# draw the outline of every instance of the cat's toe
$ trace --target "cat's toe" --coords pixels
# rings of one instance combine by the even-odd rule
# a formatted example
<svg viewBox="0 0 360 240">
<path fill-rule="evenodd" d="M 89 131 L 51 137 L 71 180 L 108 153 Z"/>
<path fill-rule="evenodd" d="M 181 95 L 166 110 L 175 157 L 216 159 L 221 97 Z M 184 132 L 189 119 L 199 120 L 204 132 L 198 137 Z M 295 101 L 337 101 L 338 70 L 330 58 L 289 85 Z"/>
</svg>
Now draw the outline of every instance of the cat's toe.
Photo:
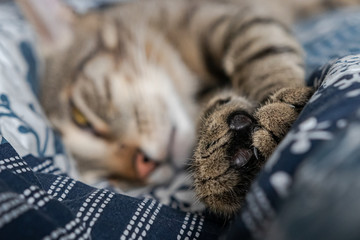
<svg viewBox="0 0 360 240">
<path fill-rule="evenodd" d="M 285 88 L 278 91 L 270 97 L 268 102 L 263 106 L 257 109 L 254 115 L 258 123 L 259 128 L 255 130 L 252 136 L 253 142 L 253 146 L 258 149 L 260 153 L 263 157 L 268 158 L 289 130 L 301 111 L 312 95 L 314 90 L 308 87 L 299 87 L 297 88 Z"/>
<path fill-rule="evenodd" d="M 254 132 L 252 136 L 253 142 L 253 146 L 258 149 L 260 153 L 263 157 L 268 158 L 272 153 L 276 147 L 286 134 L 289 130 L 292 124 L 296 120 L 298 113 L 295 108 L 288 104 L 284 103 L 273 103 L 264 106 L 256 111 L 255 116 L 258 122 L 258 129 Z"/>
</svg>

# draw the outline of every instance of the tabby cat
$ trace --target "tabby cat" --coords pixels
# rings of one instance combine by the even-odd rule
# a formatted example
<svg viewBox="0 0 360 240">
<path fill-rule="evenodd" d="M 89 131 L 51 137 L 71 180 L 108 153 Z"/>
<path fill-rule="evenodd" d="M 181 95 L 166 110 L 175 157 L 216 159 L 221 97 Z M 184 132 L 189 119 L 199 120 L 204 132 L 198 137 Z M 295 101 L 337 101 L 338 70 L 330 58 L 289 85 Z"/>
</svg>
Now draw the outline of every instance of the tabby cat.
<svg viewBox="0 0 360 240">
<path fill-rule="evenodd" d="M 251 182 L 263 164 L 286 133 L 311 95 L 313 90 L 304 86 L 304 69 L 302 49 L 293 36 L 289 27 L 292 17 L 300 11 L 293 11 L 292 1 L 285 1 L 280 4 L 276 1 L 246 0 L 231 1 L 211 0 L 158 0 L 134 1 L 94 10 L 82 15 L 73 12 L 58 1 L 17 0 L 38 34 L 39 44 L 45 65 L 41 86 L 41 102 L 48 117 L 53 125 L 61 134 L 65 143 L 77 160 L 83 174 L 96 171 L 100 174 L 114 174 L 130 182 L 151 183 L 166 181 L 171 175 L 170 162 L 183 166 L 187 157 L 191 157 L 191 152 L 197 139 L 192 167 L 195 189 L 199 198 L 217 213 L 231 215 L 239 209 Z"/>
</svg>

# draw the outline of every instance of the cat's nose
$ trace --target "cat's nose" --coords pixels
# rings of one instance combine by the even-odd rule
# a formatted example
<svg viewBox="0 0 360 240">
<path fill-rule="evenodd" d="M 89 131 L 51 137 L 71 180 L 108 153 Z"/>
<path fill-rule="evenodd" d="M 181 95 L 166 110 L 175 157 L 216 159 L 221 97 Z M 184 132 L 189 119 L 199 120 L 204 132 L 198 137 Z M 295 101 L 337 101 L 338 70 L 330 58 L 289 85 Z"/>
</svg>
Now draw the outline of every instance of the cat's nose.
<svg viewBox="0 0 360 240">
<path fill-rule="evenodd" d="M 138 176 L 141 180 L 145 180 L 156 168 L 156 167 L 160 164 L 155 161 L 149 158 L 143 153 L 140 151 L 136 153 L 135 162 L 135 166 Z"/>
</svg>

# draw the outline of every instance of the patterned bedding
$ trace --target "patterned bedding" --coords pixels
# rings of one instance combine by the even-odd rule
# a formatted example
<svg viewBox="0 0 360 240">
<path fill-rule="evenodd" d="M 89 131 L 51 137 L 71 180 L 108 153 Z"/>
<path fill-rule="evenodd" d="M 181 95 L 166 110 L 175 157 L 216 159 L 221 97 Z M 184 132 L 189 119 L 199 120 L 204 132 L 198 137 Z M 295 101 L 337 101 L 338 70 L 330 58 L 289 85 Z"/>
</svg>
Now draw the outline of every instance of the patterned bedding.
<svg viewBox="0 0 360 240">
<path fill-rule="evenodd" d="M 79 182 L 75 164 L 62 145 L 61 140 L 50 127 L 36 98 L 37 88 L 37 73 L 42 69 L 34 47 L 34 36 L 28 25 L 24 21 L 13 3 L 1 3 L 0 8 L 0 238 L 23 239 L 201 239 L 215 239 L 226 230 L 222 221 L 209 214 L 195 199 L 187 173 L 182 169 L 168 184 L 126 191 L 112 186 L 104 179 L 97 179 L 91 187 Z M 328 144 L 342 136 L 360 117 L 359 105 L 360 99 L 360 55 L 355 55 L 360 53 L 360 18 L 357 10 L 338 11 L 295 26 L 296 34 L 306 49 L 308 82 L 319 87 L 294 126 L 259 176 L 247 198 L 247 202 L 241 214 L 230 224 L 229 237 L 236 239 L 258 238 L 262 239 L 268 226 L 278 215 L 287 199 L 291 195 L 292 187 L 296 180 L 295 174 L 302 165 Z M 104 0 L 91 1 L 67 0 L 80 12 L 103 3 Z"/>
</svg>

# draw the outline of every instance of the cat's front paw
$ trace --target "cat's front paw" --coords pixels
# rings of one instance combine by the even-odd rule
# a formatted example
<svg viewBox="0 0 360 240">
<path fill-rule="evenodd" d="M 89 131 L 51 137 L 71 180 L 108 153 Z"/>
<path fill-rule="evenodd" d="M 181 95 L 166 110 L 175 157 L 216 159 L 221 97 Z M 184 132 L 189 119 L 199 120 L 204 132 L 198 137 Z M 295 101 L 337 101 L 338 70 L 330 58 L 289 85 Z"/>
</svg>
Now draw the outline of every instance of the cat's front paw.
<svg viewBox="0 0 360 240">
<path fill-rule="evenodd" d="M 213 99 L 206 109 L 200 124 L 198 143 L 194 155 L 192 166 L 195 190 L 198 197 L 214 212 L 226 216 L 231 216 L 241 208 L 246 194 L 250 187 L 251 183 L 259 172 L 265 161 L 288 131 L 300 112 L 311 96 L 313 92 L 312 88 L 301 87 L 299 88 L 286 88 L 278 91 L 270 97 L 265 105 L 255 110 L 252 104 L 242 97 L 226 94 Z"/>
<path fill-rule="evenodd" d="M 206 109 L 200 123 L 198 143 L 194 155 L 194 159 L 192 166 L 194 181 L 194 186 L 198 197 L 214 212 L 226 216 L 231 216 L 240 208 L 252 181 L 262 166 L 263 159 L 257 155 L 256 150 L 252 145 L 252 134 L 257 125 L 257 120 L 253 117 L 254 107 L 249 101 L 241 97 L 225 94 L 212 100 Z"/>
<path fill-rule="evenodd" d="M 313 94 L 313 88 L 307 87 L 298 87 L 296 88 L 284 88 L 274 93 L 269 99 L 265 105 L 257 109 L 254 116 L 257 121 L 258 125 L 253 134 L 252 137 L 253 146 L 257 149 L 262 156 L 267 159 L 272 153 L 289 130 L 303 108 Z"/>
</svg>

